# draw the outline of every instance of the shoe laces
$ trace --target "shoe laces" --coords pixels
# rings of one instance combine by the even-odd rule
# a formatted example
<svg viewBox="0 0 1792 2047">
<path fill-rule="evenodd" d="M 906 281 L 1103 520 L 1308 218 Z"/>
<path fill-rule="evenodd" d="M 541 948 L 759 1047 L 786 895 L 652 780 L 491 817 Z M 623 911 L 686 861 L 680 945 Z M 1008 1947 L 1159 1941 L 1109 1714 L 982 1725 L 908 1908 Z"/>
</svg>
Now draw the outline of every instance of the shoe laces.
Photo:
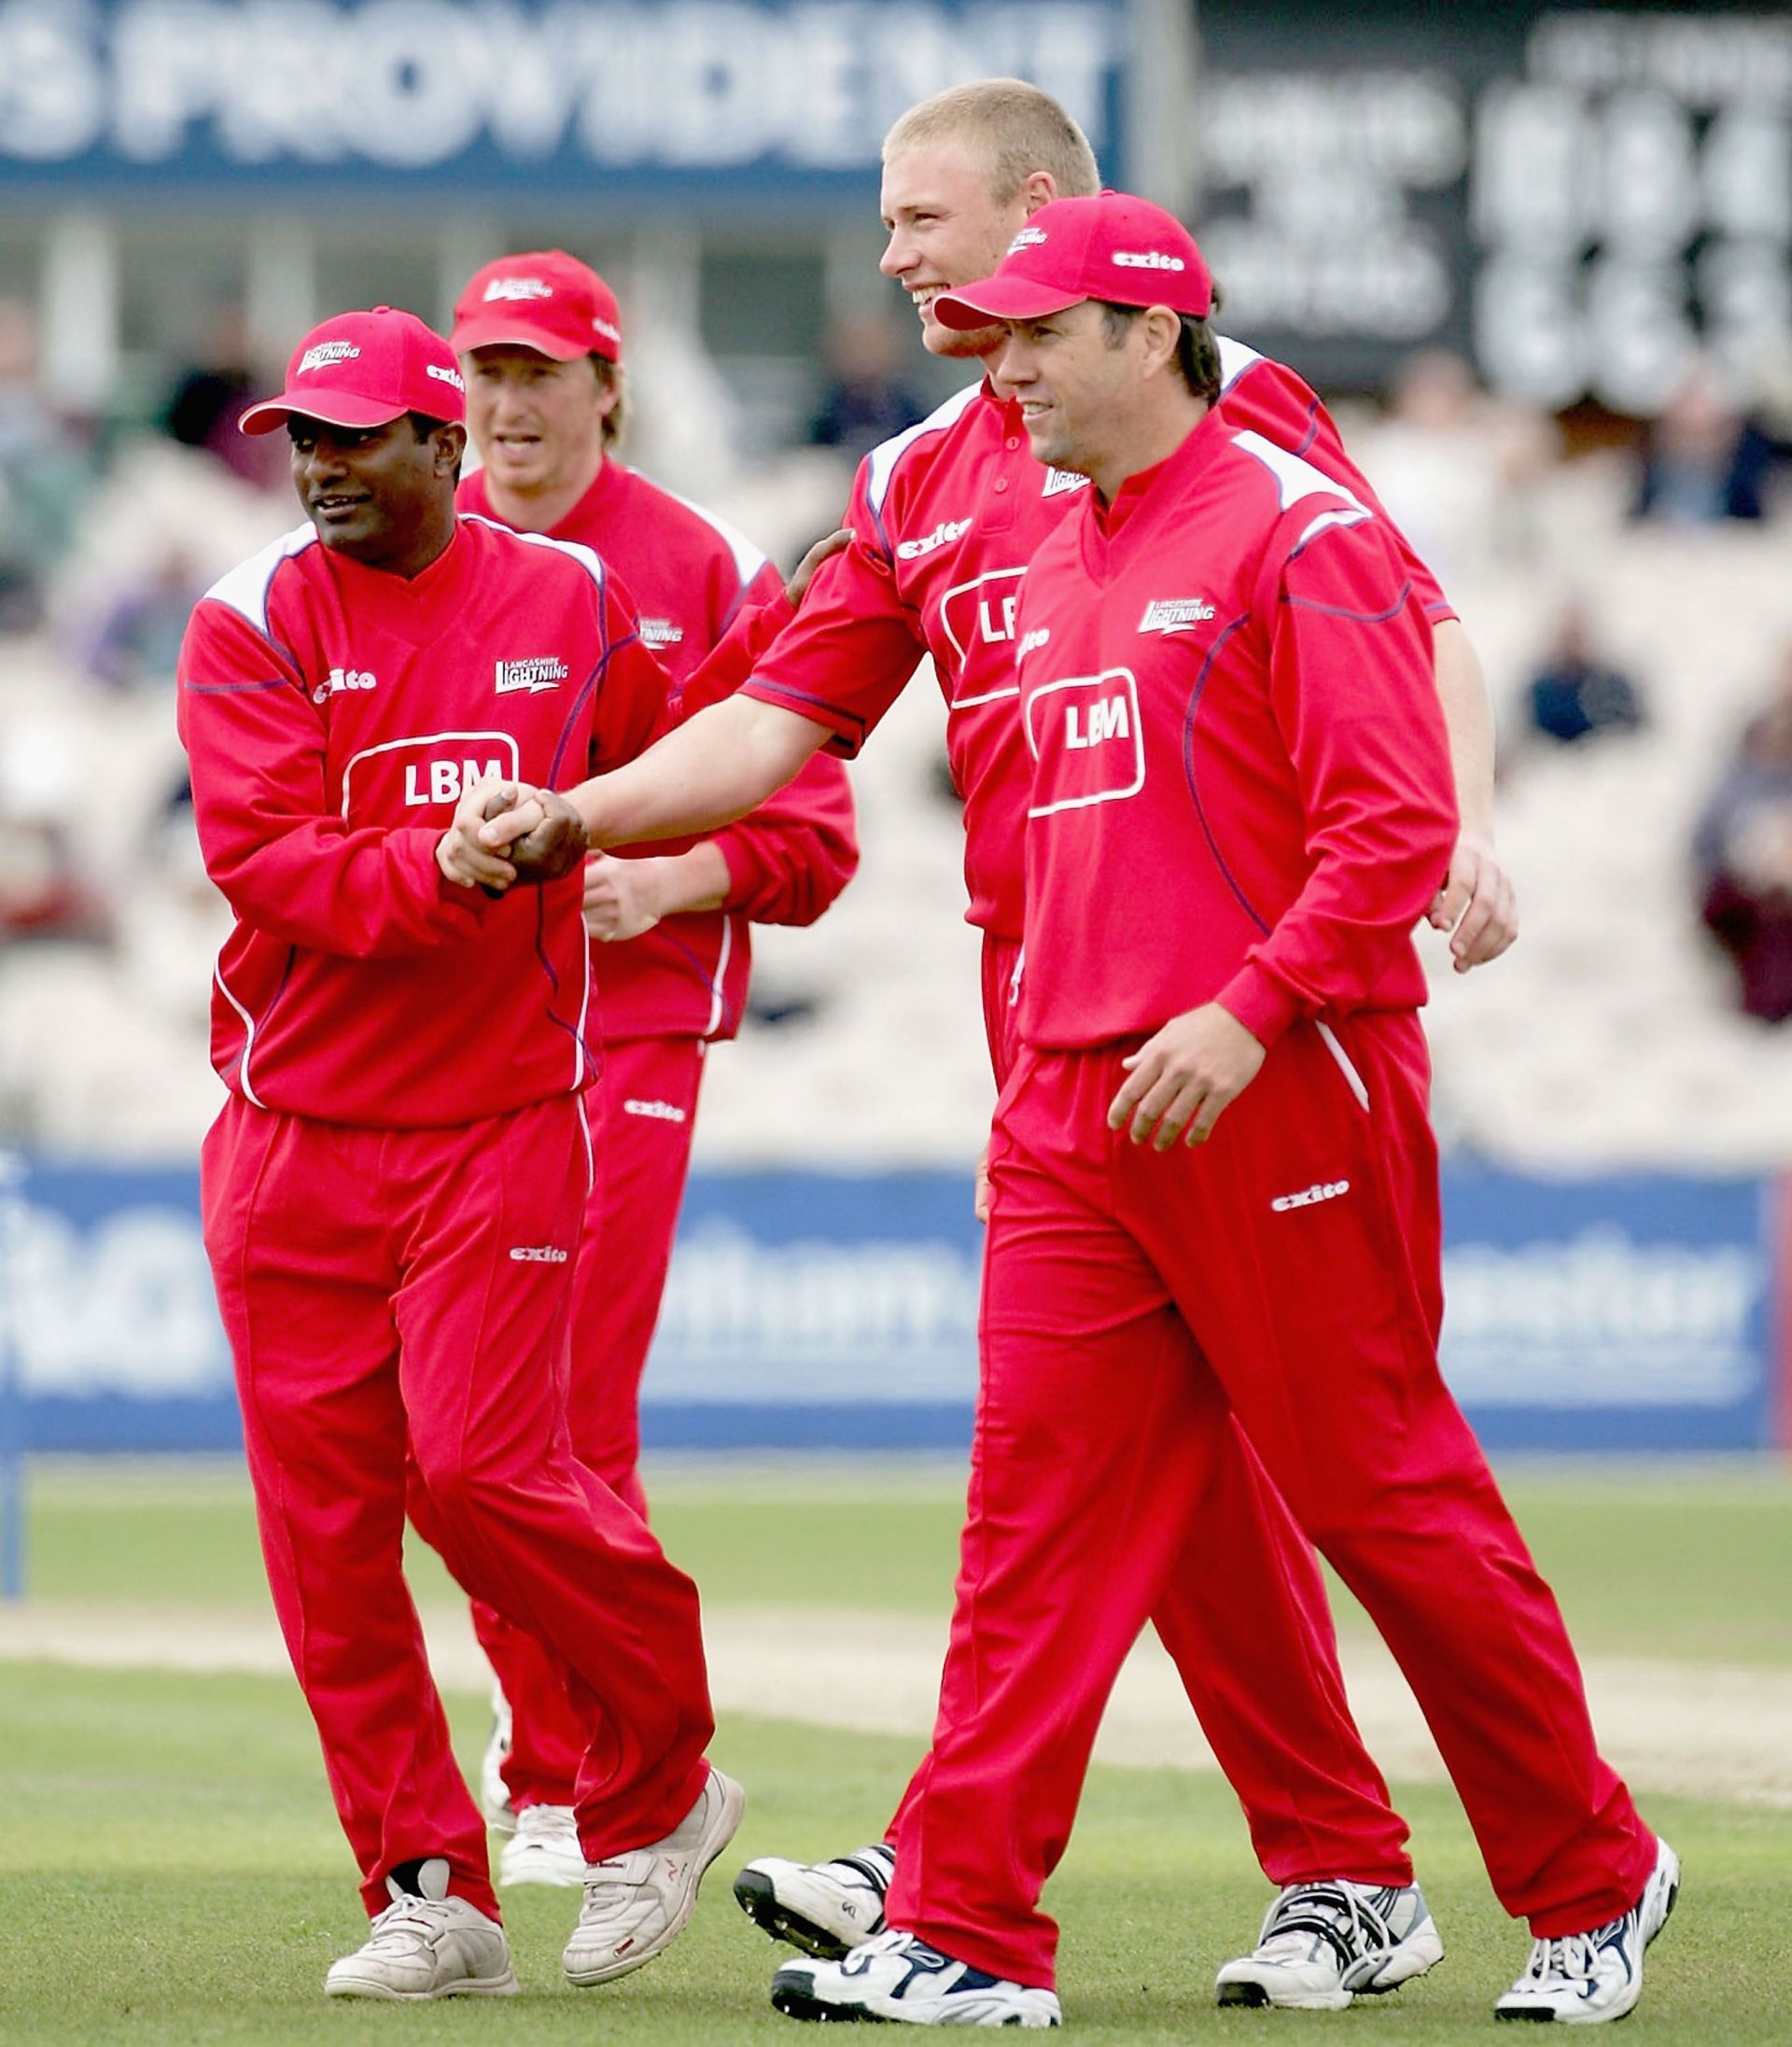
<svg viewBox="0 0 1792 2047">
<path fill-rule="evenodd" d="M 1536 1938 L 1526 1970 L 1526 1977 L 1539 1984 L 1553 1980 L 1586 1983 L 1594 1979 L 1604 1936 L 1613 1929 L 1609 1927 L 1592 1932 L 1561 1937 Z"/>
<path fill-rule="evenodd" d="M 395 1900 L 377 1914 L 371 1922 L 368 1946 L 409 1934 L 426 1940 L 441 1931 L 448 1919 L 447 1903 L 408 1894 Z"/>
<path fill-rule="evenodd" d="M 1371 1894 L 1362 1887 L 1339 1882 L 1301 1885 L 1285 1889 L 1267 1910 L 1260 1935 L 1259 1948 L 1284 1937 L 1307 1935 L 1318 1938 L 1333 1949 L 1341 1968 L 1348 1968 L 1367 1954 L 1389 1949 L 1396 1943 L 1386 1919 L 1369 1901 Z"/>
</svg>

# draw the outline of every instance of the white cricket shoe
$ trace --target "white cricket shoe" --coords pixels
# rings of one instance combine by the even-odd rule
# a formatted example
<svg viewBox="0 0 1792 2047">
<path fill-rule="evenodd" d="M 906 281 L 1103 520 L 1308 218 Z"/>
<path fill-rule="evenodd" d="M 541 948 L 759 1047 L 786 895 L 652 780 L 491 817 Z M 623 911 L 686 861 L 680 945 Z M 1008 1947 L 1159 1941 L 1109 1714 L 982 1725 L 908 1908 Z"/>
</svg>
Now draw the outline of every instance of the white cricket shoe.
<svg viewBox="0 0 1792 2047">
<path fill-rule="evenodd" d="M 769 1857 L 749 1861 L 735 1880 L 734 1894 L 742 1910 L 775 1941 L 784 1942 L 813 1956 L 834 1960 L 885 1930 L 884 1904 L 894 1869 L 894 1852 L 881 1842 L 815 1865 Z"/>
<path fill-rule="evenodd" d="M 887 1931 L 858 1946 L 839 1960 L 813 1960 L 781 1967 L 772 1979 L 771 2000 L 776 2009 L 793 2019 L 818 2021 L 871 2020 L 936 2026 L 1044 2028 L 1061 2026 L 1060 2005 L 1054 1991 L 999 1978 L 955 1959 L 909 1932 Z"/>
<path fill-rule="evenodd" d="M 448 1863 L 440 1857 L 402 1864 L 385 1878 L 392 1903 L 374 1918 L 366 1944 L 329 1967 L 325 1986 L 329 1996 L 399 2000 L 420 2000 L 464 1995 L 514 1995 L 518 1989 L 503 1928 L 460 1898 L 447 1895 Z"/>
<path fill-rule="evenodd" d="M 1681 1875 L 1677 1855 L 1664 1841 L 1659 1841 L 1655 1868 L 1636 1904 L 1618 1918 L 1584 1934 L 1535 1941 L 1525 1971 L 1495 2006 L 1496 2019 L 1588 2024 L 1608 2023 L 1625 2017 L 1640 1998 L 1645 1951 L 1664 1927 L 1677 1899 Z"/>
<path fill-rule="evenodd" d="M 534 1885 L 573 1888 L 586 1881 L 586 1861 L 579 1838 L 574 1809 L 564 1806 L 539 1804 L 525 1807 L 516 1816 L 516 1830 L 506 1842 L 499 1855 L 498 1880 L 502 1886 Z"/>
<path fill-rule="evenodd" d="M 654 1958 L 678 1936 L 692 1916 L 702 1875 L 732 1840 L 744 1812 L 745 1793 L 738 1784 L 712 1766 L 702 1793 L 678 1828 L 661 1841 L 589 1866 L 584 1875 L 584 1897 L 578 1923 L 564 1951 L 563 1965 L 567 1980 L 579 1986 L 595 1985 L 623 1976 Z"/>
<path fill-rule="evenodd" d="M 500 1685 L 494 1679 L 491 1697 L 493 1727 L 482 1758 L 480 1783 L 482 1810 L 487 1822 L 495 1830 L 507 1833 L 515 1830 L 518 1816 L 502 1769 L 512 1749 L 512 1711 Z"/>
<path fill-rule="evenodd" d="M 1358 1995 L 1380 1995 L 1431 1970 L 1443 1956 L 1443 1944 L 1418 1886 L 1380 1887 L 1341 1880 L 1286 1886 L 1268 1908 L 1255 1950 L 1221 1967 L 1215 1983 L 1218 2005 L 1337 2011 L 1348 2007 Z"/>
</svg>

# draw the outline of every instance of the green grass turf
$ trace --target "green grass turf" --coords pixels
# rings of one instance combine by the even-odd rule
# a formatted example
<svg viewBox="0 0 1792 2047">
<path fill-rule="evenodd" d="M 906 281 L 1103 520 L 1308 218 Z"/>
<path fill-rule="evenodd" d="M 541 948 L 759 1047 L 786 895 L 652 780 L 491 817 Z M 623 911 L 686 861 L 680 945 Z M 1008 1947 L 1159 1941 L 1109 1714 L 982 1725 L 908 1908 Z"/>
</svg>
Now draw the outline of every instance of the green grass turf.
<svg viewBox="0 0 1792 2047">
<path fill-rule="evenodd" d="M 556 1959 L 575 1906 L 569 1893 L 518 1892 L 508 1913 L 524 1996 L 413 2007 L 326 2002 L 319 1987 L 327 1963 L 360 1937 L 352 1871 L 328 1803 L 311 1727 L 291 1684 L 276 1679 L 86 1673 L 42 1665 L 0 1665 L 0 2038 L 8 2042 L 225 2042 L 586 2041 L 679 2047 L 801 2038 L 765 2002 L 775 1951 L 735 1912 L 724 1879 L 752 1853 L 827 1854 L 876 1832 L 914 1757 L 907 1745 L 743 1720 L 723 1727 L 714 1753 L 749 1786 L 749 1818 L 679 1945 L 648 1970 L 607 1988 L 575 1993 L 560 1982 Z M 1423 1879 L 1449 1953 L 1428 1982 L 1343 2015 L 1220 2012 L 1210 2004 L 1211 1970 L 1250 1938 L 1266 1897 L 1228 1792 L 1208 1776 L 1097 1769 L 1074 1842 L 1046 1900 L 1065 1924 L 1060 1986 L 1070 2026 L 1104 2042 L 1275 2040 L 1491 2042 L 1491 2002 L 1520 1965 L 1525 1939 L 1493 1906 L 1454 1801 L 1436 1789 L 1405 1790 Z M 1626 2044 L 1790 2041 L 1784 1915 L 1792 1886 L 1792 1815 L 1659 1799 L 1650 1811 L 1683 1853 L 1688 1886 L 1670 1931 L 1652 1954 L 1644 2004 L 1624 2033 Z M 463 1751 L 471 1756 L 483 1731 L 479 1700 L 451 1700 Z"/>
<path fill-rule="evenodd" d="M 1513 1507 L 1585 1652 L 1758 1664 L 1792 1664 L 1792 1474 L 1779 1464 L 1741 1462 L 1695 1467 L 1517 1465 L 1503 1474 Z M 695 1577 L 709 1605 L 807 1604 L 932 1614 L 949 1605 L 963 1476 L 952 1464 L 817 1467 L 797 1462 L 753 1470 L 687 1463 L 648 1468 L 655 1521 L 671 1555 Z M 266 1606 L 245 1479 L 236 1465 L 131 1467 L 42 1462 L 32 1473 L 30 1587 L 36 1597 Z M 452 1596 L 440 1569 L 426 1553 L 413 1573 L 420 1600 Z M 1339 1593 L 1341 1625 L 1366 1625 Z"/>
</svg>

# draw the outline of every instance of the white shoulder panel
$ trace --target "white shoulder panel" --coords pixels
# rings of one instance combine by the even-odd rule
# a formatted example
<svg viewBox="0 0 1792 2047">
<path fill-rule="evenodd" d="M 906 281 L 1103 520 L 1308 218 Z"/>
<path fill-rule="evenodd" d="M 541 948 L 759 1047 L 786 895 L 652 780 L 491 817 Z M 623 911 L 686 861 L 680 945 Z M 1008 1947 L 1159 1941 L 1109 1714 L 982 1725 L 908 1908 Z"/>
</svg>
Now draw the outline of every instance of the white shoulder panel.
<svg viewBox="0 0 1792 2047">
<path fill-rule="evenodd" d="M 603 561 L 594 550 L 585 544 L 512 528 L 484 514 L 462 512 L 456 516 L 469 524 L 479 524 L 525 544 L 545 548 L 574 559 L 587 573 L 601 593 L 605 589 L 607 572 Z"/>
<path fill-rule="evenodd" d="M 1301 457 L 1288 452 L 1254 431 L 1245 430 L 1232 435 L 1234 444 L 1261 462 L 1276 478 L 1281 510 L 1285 511 L 1304 498 L 1322 493 L 1342 499 L 1365 519 L 1373 514 L 1351 490 Z"/>
<path fill-rule="evenodd" d="M 750 582 L 764 567 L 768 558 L 747 536 L 730 523 L 699 504 L 660 485 L 665 494 L 704 522 L 730 549 L 740 582 L 743 586 Z"/>
<path fill-rule="evenodd" d="M 205 597 L 224 604 L 243 616 L 259 633 L 267 634 L 267 603 L 272 582 L 283 562 L 301 553 L 317 540 L 315 528 L 308 522 L 274 540 L 228 572 L 205 593 Z"/>
<path fill-rule="evenodd" d="M 1215 335 L 1220 362 L 1222 394 L 1232 388 L 1239 377 L 1253 364 L 1263 359 L 1259 352 L 1227 337 Z"/>
<path fill-rule="evenodd" d="M 872 509 L 881 511 L 896 464 L 904 451 L 920 437 L 932 431 L 942 431 L 952 427 L 982 392 L 981 379 L 955 394 L 923 420 L 874 448 L 868 458 L 868 489 Z"/>
</svg>

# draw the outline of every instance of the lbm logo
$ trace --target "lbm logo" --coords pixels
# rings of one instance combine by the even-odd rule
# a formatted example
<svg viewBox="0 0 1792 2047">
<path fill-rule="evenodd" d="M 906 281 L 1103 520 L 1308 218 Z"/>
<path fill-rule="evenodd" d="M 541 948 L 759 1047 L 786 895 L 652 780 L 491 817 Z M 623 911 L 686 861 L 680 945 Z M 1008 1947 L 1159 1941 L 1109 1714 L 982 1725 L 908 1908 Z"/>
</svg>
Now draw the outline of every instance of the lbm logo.
<svg viewBox="0 0 1792 2047">
<path fill-rule="evenodd" d="M 403 799 L 408 806 L 456 804 L 464 792 L 483 779 L 502 778 L 506 770 L 501 759 L 479 760 L 464 758 L 459 760 L 439 759 L 406 764 Z"/>
<path fill-rule="evenodd" d="M 1127 697 L 1123 693 L 1102 700 L 1095 700 L 1079 707 L 1075 702 L 1067 706 L 1065 745 L 1069 750 L 1086 750 L 1112 740 L 1126 740 L 1131 737 Z M 1080 714 L 1087 720 L 1085 724 L 1079 724 Z"/>
</svg>

